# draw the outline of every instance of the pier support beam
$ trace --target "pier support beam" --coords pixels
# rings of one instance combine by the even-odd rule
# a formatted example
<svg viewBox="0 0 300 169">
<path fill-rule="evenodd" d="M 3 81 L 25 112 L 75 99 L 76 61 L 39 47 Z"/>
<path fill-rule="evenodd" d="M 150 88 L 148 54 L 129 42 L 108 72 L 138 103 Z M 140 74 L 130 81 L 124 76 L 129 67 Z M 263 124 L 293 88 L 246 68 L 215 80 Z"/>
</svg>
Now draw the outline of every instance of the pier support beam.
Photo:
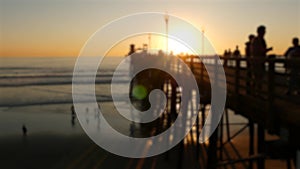
<svg viewBox="0 0 300 169">
<path fill-rule="evenodd" d="M 260 155 L 264 154 L 265 150 L 265 139 L 264 126 L 260 124 L 258 124 L 257 131 L 257 136 L 258 134 L 257 141 L 257 148 L 258 152 Z M 257 162 L 257 168 L 260 169 L 264 169 L 265 167 L 265 161 L 264 157 L 260 158 L 259 158 Z"/>
<path fill-rule="evenodd" d="M 208 158 L 207 169 L 217 169 L 218 160 L 217 153 L 217 148 L 218 134 L 218 130 L 217 128 L 211 136 L 210 135 L 209 141 L 208 154 Z"/>
<path fill-rule="evenodd" d="M 254 155 L 254 124 L 252 120 L 250 118 L 248 123 L 249 127 L 249 155 L 250 157 Z M 253 169 L 253 162 L 251 159 L 249 162 L 249 169 Z"/>
</svg>

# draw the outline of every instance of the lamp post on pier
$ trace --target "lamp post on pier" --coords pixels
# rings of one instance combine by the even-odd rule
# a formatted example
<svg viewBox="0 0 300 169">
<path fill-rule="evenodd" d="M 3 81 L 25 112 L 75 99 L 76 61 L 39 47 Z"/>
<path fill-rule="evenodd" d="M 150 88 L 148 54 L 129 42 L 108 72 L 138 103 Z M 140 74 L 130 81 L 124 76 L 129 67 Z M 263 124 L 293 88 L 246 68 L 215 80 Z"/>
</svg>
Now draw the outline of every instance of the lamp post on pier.
<svg viewBox="0 0 300 169">
<path fill-rule="evenodd" d="M 165 16 L 164 20 L 165 18 L 166 28 L 166 57 L 168 54 L 168 27 L 169 17 L 168 12 L 166 12 Z"/>
</svg>

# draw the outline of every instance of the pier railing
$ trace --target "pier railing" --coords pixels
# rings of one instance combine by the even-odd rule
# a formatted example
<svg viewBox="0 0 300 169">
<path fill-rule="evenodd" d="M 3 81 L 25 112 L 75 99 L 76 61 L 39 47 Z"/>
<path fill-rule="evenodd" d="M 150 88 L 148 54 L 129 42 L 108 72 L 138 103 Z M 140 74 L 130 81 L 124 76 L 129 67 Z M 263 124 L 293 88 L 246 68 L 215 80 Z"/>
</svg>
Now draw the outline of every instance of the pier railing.
<svg viewBox="0 0 300 169">
<path fill-rule="evenodd" d="M 257 85 L 258 81 L 255 77 L 253 71 L 260 65 L 255 65 L 255 61 L 250 61 L 245 58 L 221 58 L 226 76 L 227 94 L 226 108 L 232 109 L 235 113 L 240 114 L 256 123 L 263 124 L 264 128 L 274 133 L 279 134 L 281 129 L 283 128 L 291 131 L 290 136 L 292 140 L 296 139 L 298 141 L 292 141 L 299 146 L 298 142 L 299 138 L 296 133 L 293 133 L 294 130 L 300 129 L 300 96 L 296 94 L 288 94 L 290 79 L 291 81 L 291 66 L 292 64 L 294 69 L 300 69 L 300 59 L 287 60 L 281 57 L 272 56 L 264 60 L 265 64 L 265 69 L 261 73 L 263 77 L 258 88 Z M 211 68 L 209 64 L 213 65 L 217 63 L 217 57 L 203 57 L 191 56 L 182 58 L 190 67 L 199 85 L 200 94 L 202 95 L 204 104 L 209 104 L 210 100 L 211 86 L 211 79 L 208 75 L 207 70 Z M 294 79 L 296 84 L 298 79 Z M 251 67 L 247 66 L 250 62 Z M 225 79 L 216 79 L 220 81 Z M 213 77 L 218 77 L 217 75 Z"/>
</svg>

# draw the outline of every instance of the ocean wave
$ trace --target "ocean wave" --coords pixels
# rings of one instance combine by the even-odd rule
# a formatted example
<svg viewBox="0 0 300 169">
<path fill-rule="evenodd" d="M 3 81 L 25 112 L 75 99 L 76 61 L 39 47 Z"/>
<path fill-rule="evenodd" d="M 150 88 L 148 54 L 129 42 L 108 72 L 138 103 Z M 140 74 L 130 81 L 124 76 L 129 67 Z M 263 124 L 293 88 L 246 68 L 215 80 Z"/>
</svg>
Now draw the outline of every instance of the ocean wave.
<svg viewBox="0 0 300 169">
<path fill-rule="evenodd" d="M 16 87 L 33 86 L 38 86 L 55 85 L 64 85 L 81 84 L 90 84 L 95 83 L 95 85 L 100 84 L 109 84 L 111 83 L 111 79 L 107 79 L 109 80 L 96 80 L 95 82 L 87 81 L 81 81 L 73 82 L 72 80 L 68 81 L 60 81 L 62 82 L 56 81 L 52 81 L 54 82 L 49 81 L 31 82 L 24 82 L 24 81 L 16 83 L 6 82 L 5 83 L 3 82 L 1 83 L 0 81 L 0 87 Z M 114 82 L 119 83 L 121 84 L 123 83 L 127 83 L 130 81 L 126 80 L 119 80 Z"/>
<path fill-rule="evenodd" d="M 47 100 L 41 101 L 23 102 L 18 102 L 4 103 L 0 103 L 0 108 L 7 107 L 19 107 L 30 106 L 43 105 L 47 105 L 64 104 L 74 104 L 73 100 L 72 99 L 68 99 L 66 100 Z M 124 102 L 124 98 L 123 100 L 121 96 L 119 99 L 119 100 L 114 99 L 114 100 L 109 96 L 97 96 L 96 100 L 97 100 L 98 103 L 113 102 L 111 101 L 118 102 Z M 95 100 L 88 99 L 84 99 L 77 103 L 90 103 L 94 101 Z"/>
</svg>

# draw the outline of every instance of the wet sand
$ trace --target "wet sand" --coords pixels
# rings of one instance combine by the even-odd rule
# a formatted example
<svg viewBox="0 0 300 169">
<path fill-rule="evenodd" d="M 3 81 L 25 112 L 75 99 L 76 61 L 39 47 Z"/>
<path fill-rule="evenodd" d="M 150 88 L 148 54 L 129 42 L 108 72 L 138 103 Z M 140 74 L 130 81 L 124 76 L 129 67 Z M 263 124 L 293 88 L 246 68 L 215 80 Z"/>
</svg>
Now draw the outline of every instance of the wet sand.
<svg viewBox="0 0 300 169">
<path fill-rule="evenodd" d="M 81 169 L 85 168 L 100 169 L 129 169 L 133 168 L 140 169 L 155 169 L 171 169 L 176 168 L 179 160 L 179 146 L 177 146 L 169 152 L 169 160 L 166 160 L 166 154 L 144 159 L 134 159 L 121 157 L 110 153 L 96 145 L 83 131 L 77 120 L 74 127 L 71 124 L 70 104 L 61 104 L 59 105 L 27 106 L 23 107 L 5 108 L 2 107 L 0 113 L 1 122 L 0 126 L 1 130 L 0 137 L 0 160 L 1 168 L 20 169 L 49 169 Z M 196 168 L 198 164 L 195 161 L 195 149 L 187 144 L 183 154 L 183 168 Z M 247 156 L 247 147 L 248 143 L 247 130 L 246 130 L 232 141 L 242 156 Z M 286 167 L 285 161 L 275 160 L 266 160 L 266 169 L 281 169 Z M 121 131 L 125 133 L 129 132 L 128 128 L 124 127 L 129 125 L 122 119 L 117 119 L 112 113 L 108 118 L 114 118 L 116 123 L 115 126 Z M 246 120 L 236 115 L 230 114 L 231 121 L 240 122 L 246 122 Z M 24 122 L 28 130 L 28 135 L 23 137 L 21 127 Z M 234 155 L 232 147 L 226 144 L 227 152 L 234 158 L 238 158 Z M 238 129 L 238 127 L 231 128 L 231 134 Z M 242 168 L 242 165 L 236 165 L 236 168 Z M 267 136 L 267 139 L 274 139 L 274 137 Z M 204 159 L 203 154 L 199 160 Z"/>
</svg>

